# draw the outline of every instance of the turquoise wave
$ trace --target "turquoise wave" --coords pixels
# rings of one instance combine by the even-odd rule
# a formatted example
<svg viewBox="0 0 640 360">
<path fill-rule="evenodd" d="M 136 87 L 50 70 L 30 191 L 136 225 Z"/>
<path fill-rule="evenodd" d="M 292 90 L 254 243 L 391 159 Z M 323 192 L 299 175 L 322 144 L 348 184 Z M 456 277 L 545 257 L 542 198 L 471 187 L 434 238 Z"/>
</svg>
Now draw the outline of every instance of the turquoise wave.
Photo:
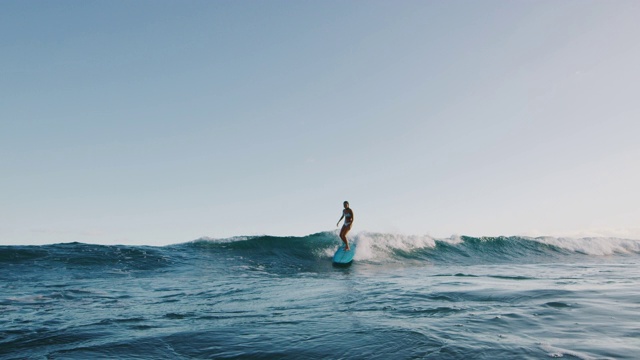
<svg viewBox="0 0 640 360">
<path fill-rule="evenodd" d="M 23 264 L 31 266 L 54 268 L 61 266 L 79 268 L 115 268 L 131 270 L 150 270 L 214 258 L 253 263 L 283 264 L 289 266 L 315 263 L 329 259 L 341 243 L 336 232 L 323 232 L 300 237 L 250 236 L 221 239 L 204 238 L 185 243 L 162 247 L 145 246 L 97 245 L 74 243 L 34 246 L 0 246 L 0 264 Z M 372 263 L 427 263 L 484 264 L 514 262 L 543 262 L 569 256 L 591 257 L 614 256 L 635 256 L 640 254 L 640 241 L 627 239 L 595 238 L 576 239 L 543 237 L 531 238 L 514 236 L 506 237 L 477 237 L 465 236 L 437 239 L 427 236 L 416 236 L 361 232 L 350 239 L 358 244 L 355 261 Z"/>
<path fill-rule="evenodd" d="M 584 238 L 580 239 L 544 237 L 532 238 L 513 236 L 489 237 L 478 237 L 464 236 L 438 239 L 427 236 L 406 235 L 362 232 L 353 236 L 351 240 L 359 245 L 355 260 L 375 263 L 402 262 L 454 263 L 465 264 L 519 262 L 541 262 L 569 256 L 599 257 L 604 256 L 629 256 L 640 254 L 640 242 L 636 240 L 604 238 Z M 252 236 L 223 239 L 200 239 L 180 246 L 211 251 L 223 251 L 256 259 L 269 257 L 304 260 L 323 259 L 331 256 L 341 243 L 336 232 L 324 232 L 301 237 Z"/>
</svg>

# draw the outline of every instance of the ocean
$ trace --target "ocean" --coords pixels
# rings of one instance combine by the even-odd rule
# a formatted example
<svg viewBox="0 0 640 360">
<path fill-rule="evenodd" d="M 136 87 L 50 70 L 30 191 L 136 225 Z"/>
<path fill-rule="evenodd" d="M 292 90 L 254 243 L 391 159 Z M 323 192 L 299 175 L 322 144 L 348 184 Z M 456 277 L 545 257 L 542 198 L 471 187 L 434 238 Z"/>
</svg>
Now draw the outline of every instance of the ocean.
<svg viewBox="0 0 640 360">
<path fill-rule="evenodd" d="M 578 359 L 640 359 L 640 240 L 596 238 L 453 237 L 439 240 L 430 237 L 360 232 L 352 237 L 358 249 L 351 267 L 332 267 L 331 257 L 341 242 L 335 232 L 325 232 L 302 237 L 247 236 L 224 239 L 202 239 L 170 246 L 110 246 L 70 243 L 39 246 L 0 246 L 0 359 L 536 359 L 555 358 Z"/>
</svg>

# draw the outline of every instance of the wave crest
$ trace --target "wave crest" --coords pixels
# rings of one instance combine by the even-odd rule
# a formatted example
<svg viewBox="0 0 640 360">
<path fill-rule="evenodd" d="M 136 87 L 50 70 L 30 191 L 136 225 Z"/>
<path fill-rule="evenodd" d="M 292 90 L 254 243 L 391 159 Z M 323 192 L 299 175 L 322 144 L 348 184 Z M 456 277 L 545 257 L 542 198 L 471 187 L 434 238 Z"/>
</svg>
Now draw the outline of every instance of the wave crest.
<svg viewBox="0 0 640 360">
<path fill-rule="evenodd" d="M 76 243 L 39 246 L 0 246 L 0 264 L 22 264 L 28 266 L 52 268 L 68 267 L 90 269 L 150 270 L 174 265 L 191 263 L 197 258 L 210 262 L 210 256 L 273 266 L 304 267 L 314 268 L 319 264 L 330 263 L 330 259 L 341 243 L 337 231 L 328 231 L 301 237 L 244 236 L 222 239 L 202 238 L 186 243 L 162 247 L 140 246 L 111 246 Z M 430 263 L 467 265 L 512 262 L 544 262 L 568 256 L 594 257 L 611 256 L 627 256 L 640 254 L 640 240 L 608 238 L 500 237 L 483 237 L 455 236 L 440 239 L 425 235 L 409 235 L 360 232 L 349 237 L 357 246 L 355 261 L 375 263 Z"/>
<path fill-rule="evenodd" d="M 378 263 L 389 262 L 424 261 L 440 263 L 457 263 L 461 264 L 502 262 L 509 261 L 547 261 L 558 257 L 574 255 L 603 256 L 633 254 L 640 254 L 640 241 L 627 239 L 605 238 L 582 238 L 578 239 L 546 237 L 531 238 L 514 236 L 510 237 L 486 237 L 452 236 L 448 238 L 435 238 L 428 235 L 411 235 L 365 232 L 361 232 L 349 237 L 358 246 L 354 260 Z M 216 239 L 204 238 L 196 240 L 192 245 L 210 248 L 225 248 L 251 256 L 278 256 L 295 257 L 299 259 L 319 259 L 330 258 L 341 243 L 337 231 L 328 231 L 301 237 L 282 237 L 266 236 L 236 237 L 228 239 Z"/>
</svg>

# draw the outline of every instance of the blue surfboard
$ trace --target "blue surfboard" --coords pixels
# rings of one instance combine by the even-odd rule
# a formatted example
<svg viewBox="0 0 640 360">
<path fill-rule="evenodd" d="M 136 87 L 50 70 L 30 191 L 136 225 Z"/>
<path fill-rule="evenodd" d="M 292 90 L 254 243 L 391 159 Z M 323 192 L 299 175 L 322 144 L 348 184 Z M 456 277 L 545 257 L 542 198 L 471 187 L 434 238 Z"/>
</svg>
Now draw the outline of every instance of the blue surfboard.
<svg viewBox="0 0 640 360">
<path fill-rule="evenodd" d="M 333 260 L 333 264 L 339 266 L 345 266 L 351 264 L 352 261 L 355 254 L 356 246 L 354 243 L 350 243 L 350 251 L 345 251 L 345 246 L 343 245 L 340 246 L 334 255 Z"/>
</svg>

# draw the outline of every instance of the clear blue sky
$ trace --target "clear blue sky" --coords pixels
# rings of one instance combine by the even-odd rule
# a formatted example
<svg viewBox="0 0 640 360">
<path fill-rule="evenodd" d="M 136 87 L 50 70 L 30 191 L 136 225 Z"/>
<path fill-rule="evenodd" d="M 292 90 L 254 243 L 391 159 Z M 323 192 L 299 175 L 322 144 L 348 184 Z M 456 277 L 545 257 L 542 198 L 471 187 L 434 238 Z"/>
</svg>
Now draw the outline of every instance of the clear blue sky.
<svg viewBox="0 0 640 360">
<path fill-rule="evenodd" d="M 640 2 L 636 1 L 104 1 L 19 1 L 0 1 L 0 244 L 37 244 L 74 241 L 110 244 L 163 244 L 183 242 L 203 236 L 218 237 L 261 234 L 302 235 L 334 229 L 344 200 L 349 200 L 356 214 L 354 233 L 362 231 L 419 234 L 446 237 L 451 235 L 612 236 L 640 238 L 640 40 Z"/>
</svg>

